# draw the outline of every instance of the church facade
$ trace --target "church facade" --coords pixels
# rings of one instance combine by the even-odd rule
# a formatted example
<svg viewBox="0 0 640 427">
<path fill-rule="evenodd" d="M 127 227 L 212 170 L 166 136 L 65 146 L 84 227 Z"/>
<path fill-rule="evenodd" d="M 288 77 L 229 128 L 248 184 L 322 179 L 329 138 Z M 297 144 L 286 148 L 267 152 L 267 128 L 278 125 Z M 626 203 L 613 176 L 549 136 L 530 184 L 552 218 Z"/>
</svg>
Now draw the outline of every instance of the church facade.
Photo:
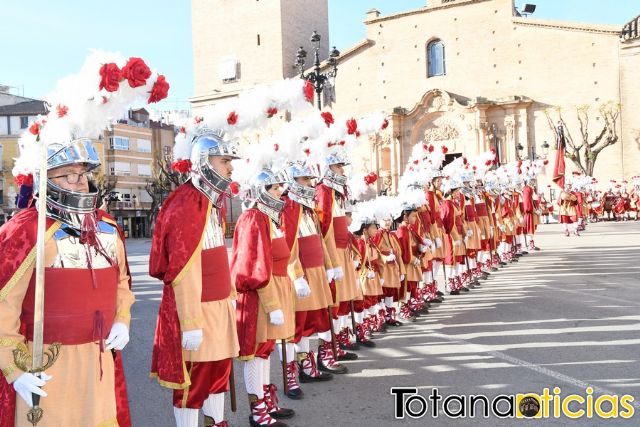
<svg viewBox="0 0 640 427">
<path fill-rule="evenodd" d="M 635 73 L 640 67 L 640 42 L 637 17 L 625 27 L 539 20 L 534 16 L 522 17 L 515 8 L 514 0 L 430 0 L 425 7 L 385 16 L 373 8 L 365 16 L 366 38 L 342 52 L 330 102 L 335 116 L 361 116 L 381 109 L 390 115 L 390 125 L 385 132 L 369 140 L 354 159 L 356 169 L 379 171 L 381 188 L 393 192 L 415 144 L 428 143 L 447 146 L 449 153 L 472 157 L 491 148 L 495 149 L 503 163 L 518 159 L 548 157 L 552 164 L 556 142 L 555 125 L 561 115 L 574 142 L 580 144 L 584 134 L 592 143 L 612 117 L 604 117 L 603 110 L 616 112 L 614 125 L 604 137 L 617 137 L 615 144 L 605 148 L 598 158 L 593 175 L 601 181 L 628 179 L 640 172 L 640 90 Z M 224 91 L 208 94 L 196 87 L 193 108 L 215 101 Z M 281 78 L 293 76 L 297 71 L 286 66 L 296 58 L 284 57 Z M 296 19 L 296 11 L 291 15 L 283 12 L 281 19 Z M 251 76 L 243 76 L 244 84 L 252 84 Z M 583 133 L 578 118 L 579 110 L 583 115 Z M 237 47 L 238 57 L 242 57 L 242 47 Z M 575 168 L 567 158 L 568 170 Z M 198 74 L 198 60 L 196 51 L 195 68 Z M 194 26 L 194 47 L 198 37 Z"/>
</svg>

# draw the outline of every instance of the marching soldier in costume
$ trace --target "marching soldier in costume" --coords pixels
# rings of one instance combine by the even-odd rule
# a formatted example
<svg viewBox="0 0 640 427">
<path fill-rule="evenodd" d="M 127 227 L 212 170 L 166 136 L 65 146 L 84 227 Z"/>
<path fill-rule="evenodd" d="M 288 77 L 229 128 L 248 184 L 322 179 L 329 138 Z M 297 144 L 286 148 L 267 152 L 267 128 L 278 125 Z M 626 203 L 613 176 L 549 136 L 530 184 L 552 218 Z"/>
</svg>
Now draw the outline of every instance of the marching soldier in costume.
<svg viewBox="0 0 640 427">
<path fill-rule="evenodd" d="M 332 313 L 333 328 L 337 338 L 345 348 L 357 349 L 357 345 L 353 345 L 350 338 L 353 332 L 348 328 L 352 301 L 358 298 L 359 292 L 357 288 L 356 275 L 349 252 L 349 233 L 344 209 L 347 201 L 347 177 L 343 168 L 350 163 L 344 150 L 338 150 L 326 157 L 326 170 L 321 183 L 316 186 L 316 211 L 320 220 L 322 234 L 331 262 L 334 266 L 333 273 L 334 295 Z M 337 360 L 352 360 L 357 359 L 357 355 L 346 351 L 338 347 Z"/>
<path fill-rule="evenodd" d="M 130 309 L 134 301 L 126 258 L 123 234 L 111 217 L 96 208 L 98 192 L 91 179 L 91 172 L 101 164 L 89 138 L 65 143 L 49 143 L 45 177 L 36 172 L 36 179 L 47 179 L 46 207 L 45 278 L 44 347 L 60 343 L 56 360 L 40 378 L 26 371 L 30 365 L 34 327 L 35 267 L 37 209 L 33 206 L 24 209 L 0 229 L 0 251 L 2 258 L 0 269 L 0 366 L 4 375 L 0 381 L 0 422 L 0 426 L 30 425 L 25 415 L 32 404 L 32 393 L 42 396 L 39 405 L 44 411 L 43 425 L 68 426 L 130 426 L 125 382 L 119 353 L 129 340 Z M 23 354 L 28 362 L 14 357 L 15 350 Z"/>
<path fill-rule="evenodd" d="M 270 355 L 275 347 L 275 340 L 291 339 L 295 333 L 295 319 L 293 285 L 288 276 L 287 268 L 290 256 L 290 252 L 280 227 L 281 213 L 284 203 L 281 198 L 287 178 L 284 173 L 276 174 L 268 169 L 264 169 L 251 179 L 247 208 L 239 218 L 235 227 L 231 265 L 231 276 L 238 292 L 237 305 L 237 324 L 240 348 L 240 359 L 246 361 L 244 365 L 244 377 L 251 408 L 250 426 L 287 426 L 278 420 L 293 417 L 294 411 L 278 407 L 277 389 L 270 379 Z"/>
<path fill-rule="evenodd" d="M 289 364 L 287 368 L 289 377 L 299 374 L 300 382 L 326 381 L 332 379 L 332 373 L 346 373 L 347 369 L 336 361 L 332 351 L 330 318 L 327 310 L 333 303 L 329 280 L 333 278 L 333 265 L 327 253 L 326 246 L 321 234 L 320 225 L 315 209 L 315 188 L 312 181 L 320 176 L 317 169 L 303 162 L 296 161 L 288 165 L 287 172 L 289 181 L 287 191 L 283 197 L 285 204 L 283 211 L 283 229 L 291 254 L 289 261 L 289 275 L 293 279 L 296 290 L 305 287 L 310 287 L 310 296 L 296 299 L 296 326 L 295 337 L 292 341 L 296 346 L 298 365 Z M 317 333 L 320 339 L 318 354 L 310 350 L 310 337 Z M 288 350 L 287 356 L 292 356 Z M 324 372 L 320 372 L 318 365 Z"/>
<path fill-rule="evenodd" d="M 154 102 L 166 97 L 169 87 L 164 77 L 150 71 L 141 58 L 130 58 L 144 73 L 134 76 L 121 74 L 120 67 L 128 68 L 129 63 L 121 54 L 97 51 L 89 56 L 79 73 L 62 79 L 46 101 L 56 109 L 36 120 L 20 138 L 20 154 L 12 171 L 20 185 L 18 205 L 22 210 L 0 229 L 0 370 L 0 427 L 33 425 L 54 426 L 131 426 L 127 393 L 120 352 L 129 342 L 130 309 L 134 302 L 122 231 L 107 213 L 97 208 L 98 191 L 91 174 L 101 164 L 90 138 L 98 138 L 115 116 L 128 110 L 131 104 L 141 101 Z M 33 188 L 35 203 L 30 199 L 29 186 Z M 116 71 L 108 80 L 105 76 L 109 70 Z"/>
<path fill-rule="evenodd" d="M 381 225 L 374 239 L 375 244 L 378 246 L 382 255 L 382 266 L 383 291 L 385 307 L 385 320 L 388 326 L 399 326 L 403 324 L 396 319 L 397 303 L 399 300 L 399 292 L 405 277 L 406 271 L 405 265 L 402 261 L 402 250 L 399 242 L 395 234 L 390 231 L 393 220 L 393 215 L 389 209 L 382 217 Z M 388 202 L 380 200 L 376 202 L 383 206 Z"/>
<path fill-rule="evenodd" d="M 560 207 L 559 212 L 559 218 L 564 230 L 565 236 L 569 237 L 571 231 L 577 236 L 579 236 L 578 228 L 578 198 L 576 194 L 571 191 L 571 184 L 567 182 L 563 191 L 561 191 L 558 201 Z"/>
<path fill-rule="evenodd" d="M 462 212 L 460 208 L 456 203 L 460 196 L 460 189 L 462 184 L 453 179 L 448 179 L 446 183 L 444 196 L 446 198 L 440 206 L 440 212 L 445 234 L 445 256 L 444 261 L 445 271 L 445 275 L 448 281 L 447 287 L 451 295 L 458 295 L 463 288 L 460 277 L 461 265 L 464 261 L 465 252 L 462 243 L 464 232 L 462 228 L 461 219 Z"/>
<path fill-rule="evenodd" d="M 231 141 L 224 141 L 222 133 L 203 129 L 193 140 L 190 153 L 190 180 L 176 189 L 164 203 L 156 223 L 150 258 L 150 275 L 164 281 L 164 288 L 158 316 L 152 359 L 151 375 L 163 386 L 173 389 L 173 405 L 177 427 L 197 427 L 199 409 L 203 409 L 206 426 L 226 426 L 224 419 L 224 393 L 229 390 L 229 379 L 233 359 L 239 352 L 235 310 L 232 301 L 232 285 L 224 236 L 224 218 L 221 208 L 233 169 L 231 160 L 238 158 L 236 146 Z"/>
<path fill-rule="evenodd" d="M 417 289 L 418 283 L 422 278 L 421 261 L 422 253 L 419 248 L 423 241 L 417 234 L 414 228 L 417 218 L 417 214 L 415 206 L 405 205 L 402 211 L 395 220 L 398 225 L 395 235 L 400 243 L 402 254 L 402 260 L 406 273 L 402 287 L 400 288 L 399 297 L 401 303 L 400 316 L 403 320 L 415 321 L 414 313 L 410 309 L 407 302 Z"/>
</svg>

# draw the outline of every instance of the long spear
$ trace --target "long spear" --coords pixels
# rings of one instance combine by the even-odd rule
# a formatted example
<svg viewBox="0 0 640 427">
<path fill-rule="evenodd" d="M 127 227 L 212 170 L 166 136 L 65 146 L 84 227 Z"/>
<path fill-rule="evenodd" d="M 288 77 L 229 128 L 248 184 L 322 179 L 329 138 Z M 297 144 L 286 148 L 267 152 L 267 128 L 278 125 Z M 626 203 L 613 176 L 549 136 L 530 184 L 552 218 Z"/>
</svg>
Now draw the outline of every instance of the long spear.
<svg viewBox="0 0 640 427">
<path fill-rule="evenodd" d="M 41 142 L 40 157 L 37 206 L 38 210 L 36 251 L 35 282 L 34 315 L 32 359 L 32 370 L 39 379 L 43 368 L 43 359 L 44 347 L 43 336 L 44 304 L 45 244 L 46 222 L 46 202 L 47 180 L 47 148 L 45 143 Z M 43 418 L 43 410 L 39 407 L 40 396 L 34 393 L 32 396 L 33 407 L 27 412 L 27 418 L 30 423 L 35 426 Z M 48 365 L 53 364 L 52 360 Z"/>
</svg>

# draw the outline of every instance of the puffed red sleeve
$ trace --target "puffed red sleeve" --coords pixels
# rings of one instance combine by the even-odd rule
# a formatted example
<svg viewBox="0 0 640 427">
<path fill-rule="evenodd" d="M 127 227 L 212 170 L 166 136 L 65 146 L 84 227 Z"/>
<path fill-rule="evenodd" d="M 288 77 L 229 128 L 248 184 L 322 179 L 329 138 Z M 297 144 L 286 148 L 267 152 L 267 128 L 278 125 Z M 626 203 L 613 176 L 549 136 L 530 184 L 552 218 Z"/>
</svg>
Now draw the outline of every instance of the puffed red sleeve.
<svg viewBox="0 0 640 427">
<path fill-rule="evenodd" d="M 234 234 L 231 264 L 231 279 L 240 293 L 263 288 L 269 283 L 271 277 L 272 265 L 270 230 L 269 224 L 262 213 L 253 208 L 246 211 L 239 217 Z"/>
</svg>

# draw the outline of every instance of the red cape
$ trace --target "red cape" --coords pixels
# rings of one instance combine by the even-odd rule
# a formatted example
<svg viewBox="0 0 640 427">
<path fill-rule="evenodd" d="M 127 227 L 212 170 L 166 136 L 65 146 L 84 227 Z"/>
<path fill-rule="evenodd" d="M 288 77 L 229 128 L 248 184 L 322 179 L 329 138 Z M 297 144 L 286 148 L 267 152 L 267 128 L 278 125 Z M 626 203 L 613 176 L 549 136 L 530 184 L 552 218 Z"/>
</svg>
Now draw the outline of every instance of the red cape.
<svg viewBox="0 0 640 427">
<path fill-rule="evenodd" d="M 180 326 L 172 283 L 187 265 L 192 256 L 199 248 L 206 223 L 210 200 L 189 181 L 176 189 L 163 204 L 156 221 L 149 263 L 149 274 L 164 282 L 163 296 L 160 304 L 155 334 L 152 358 L 151 375 L 158 378 L 161 385 L 175 389 L 186 388 L 190 383 L 183 366 Z"/>
<path fill-rule="evenodd" d="M 268 285 L 272 274 L 272 261 L 270 227 L 270 219 L 265 214 L 254 208 L 246 211 L 238 218 L 234 233 L 231 266 L 231 280 L 235 285 L 238 293 L 236 310 L 237 316 L 237 329 L 240 348 L 240 357 L 246 357 L 255 355 L 258 311 L 260 302 L 257 290 L 263 288 Z"/>
<path fill-rule="evenodd" d="M 37 238 L 37 211 L 34 206 L 20 212 L 0 228 L 0 252 L 3 256 L 0 266 L 0 291 L 4 288 L 18 270 L 36 244 Z M 117 409 L 117 419 L 120 426 L 127 427 L 131 425 L 126 385 L 120 351 L 113 352 L 115 371 L 115 393 Z M 0 374 L 0 427 L 13 427 L 15 423 L 14 415 L 15 411 L 16 395 L 13 386 L 8 384 L 4 376 Z M 125 241 L 124 234 L 114 219 L 101 209 L 96 211 L 98 221 L 104 221 L 116 226 L 123 245 Z M 55 224 L 54 220 L 47 218 L 46 227 L 48 229 Z M 127 260 L 125 259 L 128 274 L 130 272 Z M 131 277 L 128 284 L 131 288 Z"/>
</svg>

